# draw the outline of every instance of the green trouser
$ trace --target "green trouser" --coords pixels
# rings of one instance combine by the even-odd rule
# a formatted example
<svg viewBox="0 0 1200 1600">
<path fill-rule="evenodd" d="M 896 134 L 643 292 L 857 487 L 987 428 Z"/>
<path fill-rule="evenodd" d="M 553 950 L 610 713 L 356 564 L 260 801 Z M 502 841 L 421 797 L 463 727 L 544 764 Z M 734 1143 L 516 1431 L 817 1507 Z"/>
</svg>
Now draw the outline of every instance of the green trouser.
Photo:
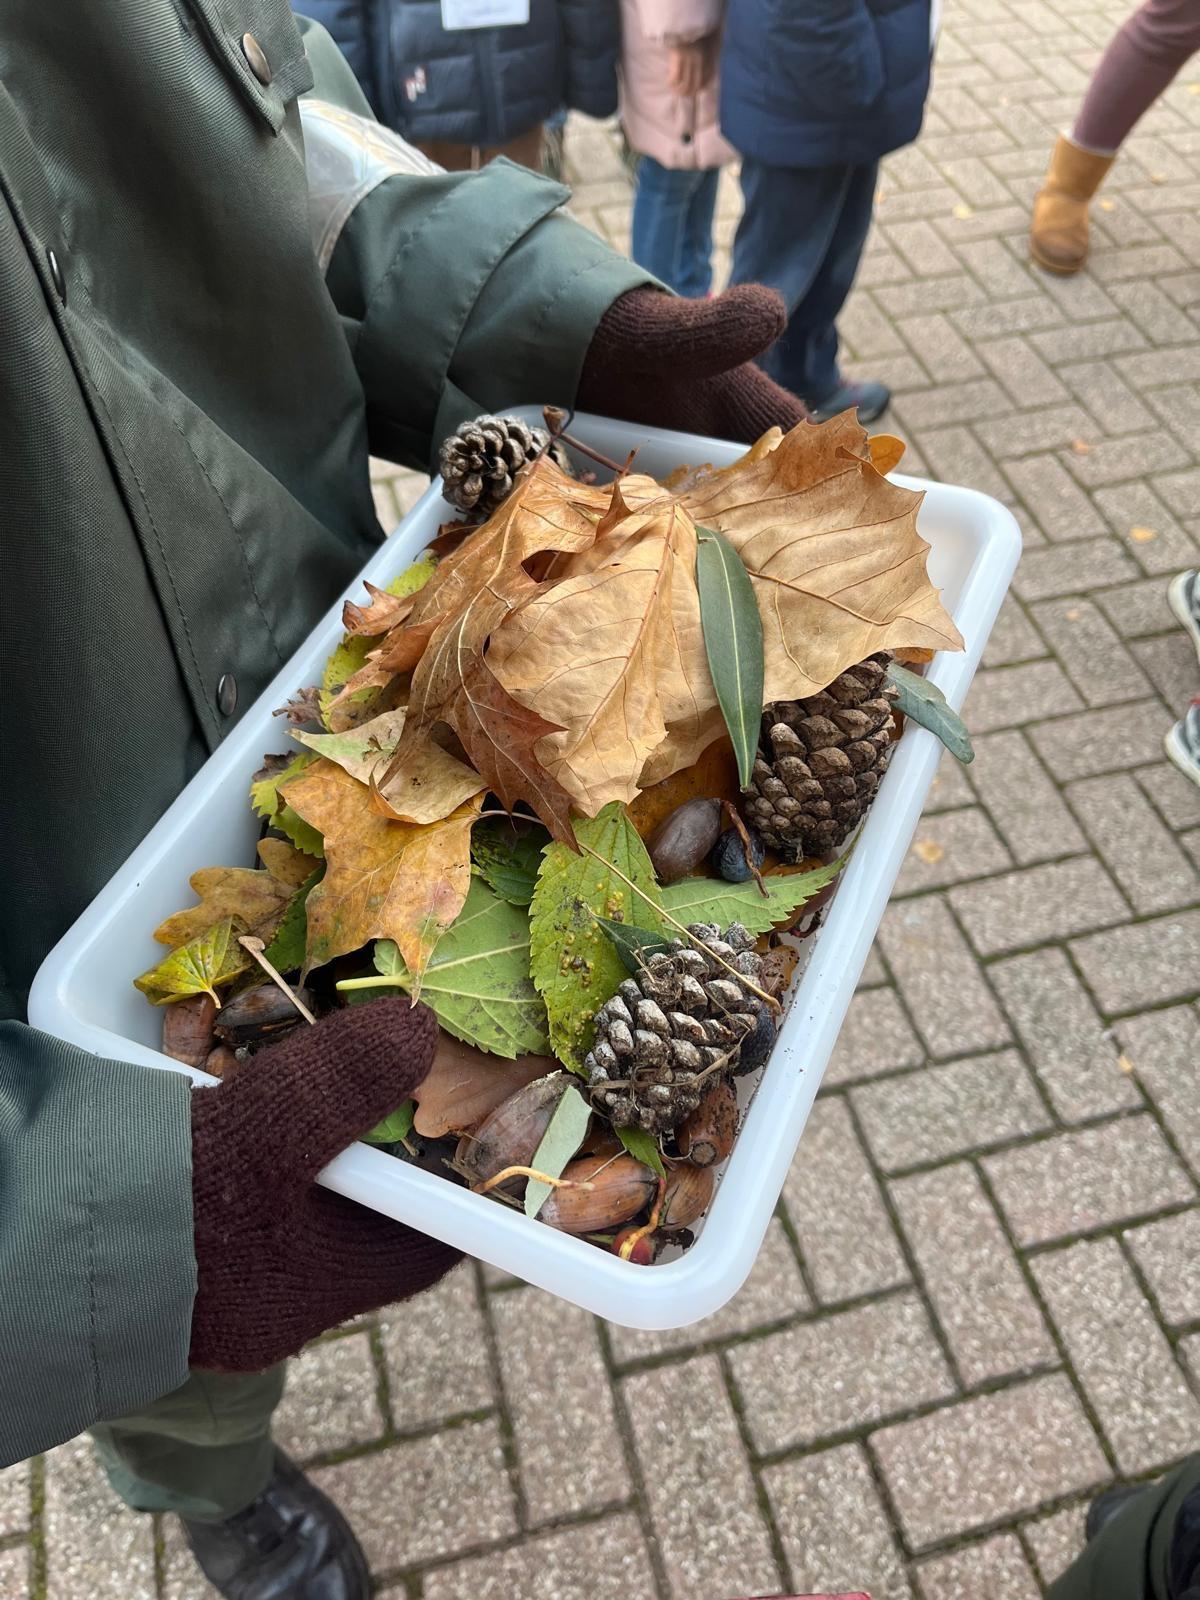
<svg viewBox="0 0 1200 1600">
<path fill-rule="evenodd" d="M 1171 1545 L 1177 1515 L 1184 1500 L 1200 1487 L 1200 1455 L 1192 1456 L 1162 1480 L 1150 1485 L 1119 1512 L 1089 1544 L 1077 1560 L 1047 1591 L 1047 1600 L 1172 1600 L 1168 1577 Z"/>
<path fill-rule="evenodd" d="M 271 1416 L 283 1393 L 286 1366 L 281 1364 L 262 1373 L 233 1374 L 193 1371 L 182 1386 L 157 1400 L 138 1413 L 94 1428 L 92 1434 L 99 1458 L 117 1495 L 132 1508 L 145 1512 L 166 1511 L 203 1521 L 222 1521 L 248 1506 L 265 1489 L 272 1472 Z"/>
</svg>

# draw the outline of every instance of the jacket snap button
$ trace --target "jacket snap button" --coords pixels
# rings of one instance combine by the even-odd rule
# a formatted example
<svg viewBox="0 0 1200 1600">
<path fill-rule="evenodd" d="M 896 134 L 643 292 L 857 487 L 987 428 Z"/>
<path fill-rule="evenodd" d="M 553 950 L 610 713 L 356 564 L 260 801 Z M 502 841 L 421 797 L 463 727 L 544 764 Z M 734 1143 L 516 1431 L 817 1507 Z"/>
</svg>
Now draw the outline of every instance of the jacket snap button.
<svg viewBox="0 0 1200 1600">
<path fill-rule="evenodd" d="M 242 50 L 253 74 L 263 86 L 269 85 L 272 78 L 272 71 L 266 55 L 261 46 L 253 34 L 247 32 L 242 39 Z"/>
<path fill-rule="evenodd" d="M 65 306 L 67 296 L 65 281 L 57 255 L 50 247 L 47 251 L 47 262 L 53 285 L 60 300 Z"/>
<path fill-rule="evenodd" d="M 220 677 L 217 687 L 217 705 L 220 712 L 223 716 L 228 717 L 232 715 L 236 708 L 238 697 L 238 687 L 236 679 L 231 673 L 225 673 Z"/>
<path fill-rule="evenodd" d="M 681 136 L 681 142 L 686 146 L 690 146 L 693 141 L 693 135 L 689 132 L 683 132 Z"/>
</svg>

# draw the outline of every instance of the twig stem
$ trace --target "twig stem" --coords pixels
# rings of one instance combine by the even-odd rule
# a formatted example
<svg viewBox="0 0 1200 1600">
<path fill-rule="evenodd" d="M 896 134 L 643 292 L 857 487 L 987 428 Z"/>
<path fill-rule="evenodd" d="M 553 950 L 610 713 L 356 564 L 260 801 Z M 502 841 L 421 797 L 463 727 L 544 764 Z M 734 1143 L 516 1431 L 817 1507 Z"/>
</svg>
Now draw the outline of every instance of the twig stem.
<svg viewBox="0 0 1200 1600">
<path fill-rule="evenodd" d="M 528 1179 L 541 1182 L 552 1188 L 570 1188 L 590 1191 L 595 1187 L 592 1181 L 580 1181 L 557 1178 L 526 1165 L 512 1165 L 501 1170 L 480 1184 L 474 1186 L 475 1192 L 485 1194 L 493 1188 L 514 1177 L 524 1177 Z"/>
<path fill-rule="evenodd" d="M 254 936 L 240 936 L 238 941 L 240 945 L 249 952 L 277 986 L 288 998 L 309 1024 L 316 1025 L 317 1019 L 264 954 L 265 946 L 261 938 Z"/>
</svg>

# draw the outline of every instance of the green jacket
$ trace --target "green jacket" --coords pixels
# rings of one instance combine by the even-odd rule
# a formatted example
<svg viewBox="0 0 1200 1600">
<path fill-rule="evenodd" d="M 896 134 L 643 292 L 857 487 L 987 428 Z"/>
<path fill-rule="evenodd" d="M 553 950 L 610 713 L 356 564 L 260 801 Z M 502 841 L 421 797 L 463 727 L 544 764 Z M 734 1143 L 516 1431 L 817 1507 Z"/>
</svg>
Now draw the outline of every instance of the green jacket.
<svg viewBox="0 0 1200 1600">
<path fill-rule="evenodd" d="M 505 163 L 457 177 L 426 169 L 373 124 L 350 74 L 325 34 L 293 19 L 287 0 L 126 0 L 117 10 L 89 0 L 0 0 L 0 750 L 0 1229 L 0 1464 L 156 1398 L 184 1381 L 195 1276 L 190 1209 L 189 1083 L 181 1077 L 93 1059 L 24 1025 L 26 994 L 38 964 L 359 569 L 381 535 L 369 495 L 368 450 L 424 467 L 441 435 L 466 415 L 531 400 L 570 403 L 594 326 L 613 298 L 647 278 L 558 211 L 567 191 Z M 253 72 L 245 34 L 266 53 L 268 84 Z"/>
</svg>

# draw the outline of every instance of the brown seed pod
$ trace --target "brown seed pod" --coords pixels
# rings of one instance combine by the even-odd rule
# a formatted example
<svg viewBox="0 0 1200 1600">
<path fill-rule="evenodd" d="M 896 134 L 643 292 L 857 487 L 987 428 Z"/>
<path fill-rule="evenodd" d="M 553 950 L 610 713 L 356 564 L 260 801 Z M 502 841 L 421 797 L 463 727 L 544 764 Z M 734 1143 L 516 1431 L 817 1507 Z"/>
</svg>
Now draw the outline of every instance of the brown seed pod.
<svg viewBox="0 0 1200 1600">
<path fill-rule="evenodd" d="M 715 1174 L 712 1166 L 703 1167 L 681 1162 L 669 1171 L 659 1227 L 668 1230 L 686 1227 L 704 1214 L 711 1202 L 715 1187 Z"/>
<path fill-rule="evenodd" d="M 241 1069 L 242 1064 L 232 1050 L 226 1045 L 218 1044 L 208 1055 L 202 1064 L 205 1070 L 218 1078 L 223 1079 L 232 1076 Z"/>
<path fill-rule="evenodd" d="M 214 1030 L 218 1039 L 235 1046 L 268 1042 L 306 1021 L 289 998 L 274 982 L 268 982 L 243 991 L 226 1002 L 216 1016 Z M 298 998 L 311 1010 L 315 999 L 310 990 L 297 990 Z"/>
<path fill-rule="evenodd" d="M 202 1067 L 213 1045 L 213 1026 L 217 1008 L 212 996 L 206 993 L 190 996 L 164 1008 L 162 1040 L 162 1051 L 173 1059 L 194 1067 Z"/>
<path fill-rule="evenodd" d="M 480 1183 L 511 1166 L 525 1166 L 529 1164 L 571 1075 L 559 1071 L 535 1080 L 508 1097 L 486 1117 L 472 1135 L 464 1135 L 457 1148 L 456 1164 L 468 1174 L 472 1183 Z"/>
<path fill-rule="evenodd" d="M 698 798 L 687 801 L 670 812 L 654 831 L 647 842 L 647 849 L 660 883 L 671 884 L 697 870 L 710 854 L 721 832 L 721 804 L 715 799 Z"/>
<path fill-rule="evenodd" d="M 561 1177 L 571 1183 L 593 1182 L 593 1189 L 559 1188 L 554 1190 L 541 1208 L 539 1220 L 568 1233 L 579 1234 L 606 1231 L 630 1220 L 652 1200 L 658 1181 L 651 1170 L 631 1156 L 623 1155 L 616 1158 L 588 1156 L 568 1164 Z"/>
<path fill-rule="evenodd" d="M 729 1080 L 720 1078 L 709 1087 L 698 1105 L 681 1124 L 677 1134 L 677 1142 L 681 1154 L 698 1167 L 709 1167 L 725 1160 L 732 1150 L 738 1127 L 738 1108 L 736 1091 Z"/>
</svg>

